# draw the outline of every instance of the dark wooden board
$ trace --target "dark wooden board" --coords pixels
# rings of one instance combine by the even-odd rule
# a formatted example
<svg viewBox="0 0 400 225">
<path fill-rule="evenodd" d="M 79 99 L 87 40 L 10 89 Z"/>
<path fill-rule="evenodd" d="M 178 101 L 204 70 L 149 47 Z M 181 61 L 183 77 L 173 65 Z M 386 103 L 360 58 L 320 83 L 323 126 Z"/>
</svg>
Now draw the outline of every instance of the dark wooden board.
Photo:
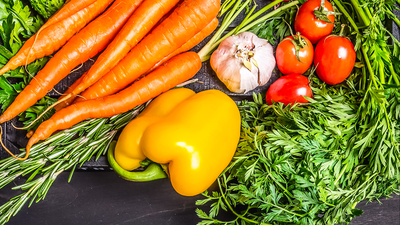
<svg viewBox="0 0 400 225">
<path fill-rule="evenodd" d="M 52 186 L 45 200 L 35 204 L 30 208 L 24 207 L 8 224 L 16 225 L 23 224 L 97 224 L 184 225 L 195 224 L 200 221 L 195 214 L 195 201 L 202 198 L 201 196 L 187 197 L 181 196 L 176 193 L 167 179 L 144 183 L 136 183 L 123 180 L 110 170 L 106 158 L 102 157 L 97 161 L 92 160 L 76 171 L 71 183 L 67 183 L 69 173 L 65 172 L 60 175 Z M 364 214 L 352 221 L 351 225 L 400 225 L 400 197 L 395 195 L 390 199 L 381 199 L 382 205 L 377 202 L 370 203 L 362 202 L 356 207 L 364 210 Z M 251 99 L 253 91 L 246 94 L 231 94 L 222 83 L 216 77 L 207 61 L 194 78 L 199 79 L 203 84 L 192 84 L 187 86 L 197 92 L 208 89 L 218 89 L 230 95 L 234 100 Z M 11 127 L 11 123 L 19 124 L 15 119 L 2 126 L 6 133 L 2 137 L 6 142 L 6 146 L 15 153 L 22 147 L 26 145 L 25 131 L 18 131 Z M 56 90 L 63 92 L 82 74 L 89 69 L 93 62 L 89 61 L 78 70 L 65 79 L 56 86 Z M 0 190 L 0 205 L 5 203 L 12 197 L 18 195 L 21 191 L 11 191 L 12 187 L 22 183 L 27 179 L 22 177 Z M 276 71 L 268 84 L 255 90 L 256 93 L 265 93 L 271 83 L 278 78 Z M 399 28 L 394 25 L 392 29 L 395 36 L 399 38 Z M 208 40 L 208 38 L 192 50 L 198 51 Z M 7 153 L 0 148 L 0 158 L 9 157 Z M 270 2 L 257 0 L 260 7 Z M 57 96 L 57 92 L 52 91 L 49 96 Z M 222 218 L 230 218 L 222 213 Z M 400 19 L 400 12 L 395 13 Z M 207 206 L 202 208 L 208 210 Z"/>
</svg>

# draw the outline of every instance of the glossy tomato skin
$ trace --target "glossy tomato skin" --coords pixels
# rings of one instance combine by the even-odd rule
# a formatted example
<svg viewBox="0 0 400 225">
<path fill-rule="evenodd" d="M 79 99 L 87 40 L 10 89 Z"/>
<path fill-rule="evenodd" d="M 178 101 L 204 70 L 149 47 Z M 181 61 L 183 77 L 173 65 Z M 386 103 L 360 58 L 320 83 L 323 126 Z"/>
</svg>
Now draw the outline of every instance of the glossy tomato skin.
<svg viewBox="0 0 400 225">
<path fill-rule="evenodd" d="M 332 23 L 328 23 L 324 21 L 317 19 L 314 14 L 314 10 L 318 10 L 321 4 L 321 0 L 309 0 L 303 4 L 299 9 L 295 19 L 295 32 L 299 32 L 310 40 L 314 45 L 323 37 L 329 35 L 332 31 L 334 27 L 335 15 L 329 15 L 328 18 Z M 327 1 L 325 1 L 325 10 L 334 12 L 332 5 Z"/>
<path fill-rule="evenodd" d="M 291 40 L 295 39 L 291 36 L 285 38 L 281 41 L 276 50 L 276 60 L 279 70 L 284 74 L 288 74 L 295 73 L 302 74 L 306 72 L 312 64 L 314 55 L 314 48 L 311 42 L 305 37 L 301 35 L 302 39 L 305 41 L 305 47 L 300 49 L 299 56 L 300 62 L 296 56 L 296 52 L 295 47 Z"/>
<path fill-rule="evenodd" d="M 315 55 L 314 64 L 316 67 L 316 72 L 319 78 L 326 83 L 331 85 L 335 85 L 340 83 L 344 81 L 351 73 L 351 72 L 354 67 L 356 59 L 356 53 L 354 49 L 354 46 L 350 40 L 344 37 L 336 36 L 332 35 L 320 40 L 315 49 Z"/>
<path fill-rule="evenodd" d="M 310 87 L 308 78 L 299 74 L 290 74 L 282 77 L 275 81 L 269 88 L 266 95 L 266 100 L 267 104 L 272 104 L 272 101 L 284 103 L 286 105 L 290 103 L 292 104 L 297 103 L 305 103 L 309 102 L 302 96 L 312 97 L 312 91 Z"/>
</svg>

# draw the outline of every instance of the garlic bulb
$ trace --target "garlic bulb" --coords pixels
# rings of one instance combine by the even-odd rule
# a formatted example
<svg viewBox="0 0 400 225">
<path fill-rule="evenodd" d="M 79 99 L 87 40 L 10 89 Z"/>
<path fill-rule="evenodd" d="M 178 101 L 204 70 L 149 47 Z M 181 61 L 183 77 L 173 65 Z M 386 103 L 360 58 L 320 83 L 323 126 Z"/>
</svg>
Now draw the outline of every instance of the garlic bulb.
<svg viewBox="0 0 400 225">
<path fill-rule="evenodd" d="M 276 63 L 273 52 L 273 47 L 269 44 L 267 40 L 258 38 L 255 34 L 248 32 L 244 32 L 230 37 L 221 42 L 221 43 L 217 50 L 213 53 L 210 60 L 212 68 L 216 73 L 218 77 L 226 86 L 231 91 L 237 93 L 245 93 L 254 89 L 259 86 L 265 85 L 270 78 Z"/>
</svg>

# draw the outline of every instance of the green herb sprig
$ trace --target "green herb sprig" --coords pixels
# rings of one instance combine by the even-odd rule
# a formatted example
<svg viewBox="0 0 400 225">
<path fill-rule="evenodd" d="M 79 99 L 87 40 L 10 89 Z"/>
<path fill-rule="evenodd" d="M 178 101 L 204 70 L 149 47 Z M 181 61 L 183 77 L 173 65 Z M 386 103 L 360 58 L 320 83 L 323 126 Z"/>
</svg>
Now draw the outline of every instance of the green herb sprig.
<svg viewBox="0 0 400 225">
<path fill-rule="evenodd" d="M 130 111 L 110 118 L 93 119 L 82 122 L 66 130 L 60 131 L 44 141 L 32 147 L 30 155 L 28 159 L 24 161 L 20 161 L 10 157 L 0 161 L 0 188 L 2 188 L 20 176 L 30 175 L 24 184 L 11 188 L 14 190 L 20 189 L 26 192 L 14 197 L 0 207 L 0 224 L 4 224 L 9 220 L 11 216 L 15 216 L 27 202 L 30 207 L 33 202 L 38 202 L 44 199 L 49 189 L 59 174 L 64 171 L 71 170 L 68 182 L 70 182 L 73 174 L 77 166 L 80 166 L 94 157 L 96 161 L 100 156 L 105 154 L 110 144 L 119 130 L 126 125 L 141 112 L 145 105 L 141 105 Z M 22 152 L 19 156 L 20 158 L 26 153 Z"/>
</svg>

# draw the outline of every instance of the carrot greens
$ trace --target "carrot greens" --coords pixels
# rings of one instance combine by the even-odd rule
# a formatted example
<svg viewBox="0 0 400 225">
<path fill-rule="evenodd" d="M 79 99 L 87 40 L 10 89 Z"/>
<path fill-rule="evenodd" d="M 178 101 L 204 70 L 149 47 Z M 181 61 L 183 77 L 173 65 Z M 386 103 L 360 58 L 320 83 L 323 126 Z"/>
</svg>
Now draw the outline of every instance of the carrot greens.
<svg viewBox="0 0 400 225">
<path fill-rule="evenodd" d="M 394 161 L 399 158 L 399 153 L 392 155 L 393 161 L 387 163 L 387 170 L 396 171 L 395 176 L 390 176 L 384 171 L 375 170 L 373 159 L 385 157 L 390 147 L 395 147 L 395 143 L 380 143 L 390 141 L 388 134 L 374 134 L 370 137 L 360 132 L 365 128 L 356 124 L 359 119 L 358 106 L 363 93 L 354 91 L 349 85 L 344 85 L 339 88 L 333 88 L 321 83 L 318 78 L 313 78 L 314 99 L 303 107 L 286 107 L 282 104 L 268 106 L 264 104 L 262 95 L 254 95 L 254 102 L 245 101 L 240 104 L 242 119 L 242 130 L 237 152 L 231 164 L 219 178 L 220 189 L 212 193 L 203 193 L 206 198 L 198 201 L 198 205 L 212 202 L 209 213 L 198 209 L 198 216 L 204 220 L 198 224 L 240 224 L 245 221 L 249 224 L 337 224 L 350 221 L 354 217 L 362 214 L 362 210 L 356 209 L 357 203 L 363 200 L 372 201 L 382 197 L 388 197 L 394 193 L 400 193 L 400 164 Z M 400 121 L 400 92 L 392 90 L 386 97 L 390 103 L 386 107 L 393 117 L 392 121 Z M 232 211 L 236 215 L 232 221 L 219 221 L 217 215 L 220 210 Z M 395 122 L 394 128 L 397 132 L 397 145 L 399 140 L 400 122 Z M 360 152 L 358 147 L 352 148 L 355 143 L 365 147 L 364 153 Z M 369 156 L 371 151 L 377 151 L 376 156 Z"/>
<path fill-rule="evenodd" d="M 346 82 L 333 86 L 325 85 L 317 76 L 309 75 L 314 96 L 307 104 L 299 104 L 295 106 L 286 106 L 282 104 L 268 105 L 263 102 L 264 96 L 254 95 L 254 102 L 245 101 L 240 104 L 242 119 L 242 130 L 237 152 L 231 164 L 219 178 L 217 191 L 203 193 L 206 199 L 198 200 L 197 205 L 209 204 L 210 208 L 208 212 L 198 209 L 197 214 L 203 221 L 198 225 L 217 224 L 332 224 L 350 223 L 351 219 L 362 214 L 362 210 L 355 208 L 360 201 L 372 201 L 395 194 L 400 194 L 400 70 L 400 43 L 387 28 L 387 19 L 393 19 L 394 24 L 399 25 L 398 20 L 392 12 L 396 7 L 393 1 L 365 0 L 331 0 L 338 13 L 334 33 L 338 34 L 342 24 L 346 25 L 347 35 L 355 45 L 357 56 L 356 68 Z M 289 13 L 278 18 L 266 21 L 250 30 L 266 38 L 275 36 L 272 31 L 283 22 L 293 23 Z M 229 221 L 220 221 L 217 216 L 221 210 L 233 213 L 233 219 Z M 226 10 L 225 14 L 230 15 L 232 11 Z"/>
<path fill-rule="evenodd" d="M 35 10 L 36 11 L 46 19 L 49 19 L 57 10 L 63 6 L 64 2 L 64 0 L 29 0 L 32 6 Z"/>
<path fill-rule="evenodd" d="M 284 12 L 296 6 L 300 2 L 296 0 L 286 4 L 282 4 L 282 6 L 277 9 L 273 10 L 268 13 L 267 12 L 275 6 L 284 1 L 282 0 L 278 0 L 274 1 L 263 8 L 255 12 L 257 5 L 250 4 L 254 1 L 250 0 L 243 1 L 241 0 L 226 0 L 222 5 L 220 11 L 219 16 L 226 14 L 220 27 L 209 42 L 202 48 L 199 52 L 200 57 L 203 62 L 207 60 L 211 57 L 212 52 L 218 47 L 220 43 L 228 37 L 234 35 L 247 31 L 262 23 L 269 19 L 280 15 Z M 244 12 L 245 9 L 251 7 L 253 8 L 246 13 L 245 17 L 239 25 L 231 30 L 227 34 L 223 35 L 227 30 L 235 19 Z"/>
</svg>

